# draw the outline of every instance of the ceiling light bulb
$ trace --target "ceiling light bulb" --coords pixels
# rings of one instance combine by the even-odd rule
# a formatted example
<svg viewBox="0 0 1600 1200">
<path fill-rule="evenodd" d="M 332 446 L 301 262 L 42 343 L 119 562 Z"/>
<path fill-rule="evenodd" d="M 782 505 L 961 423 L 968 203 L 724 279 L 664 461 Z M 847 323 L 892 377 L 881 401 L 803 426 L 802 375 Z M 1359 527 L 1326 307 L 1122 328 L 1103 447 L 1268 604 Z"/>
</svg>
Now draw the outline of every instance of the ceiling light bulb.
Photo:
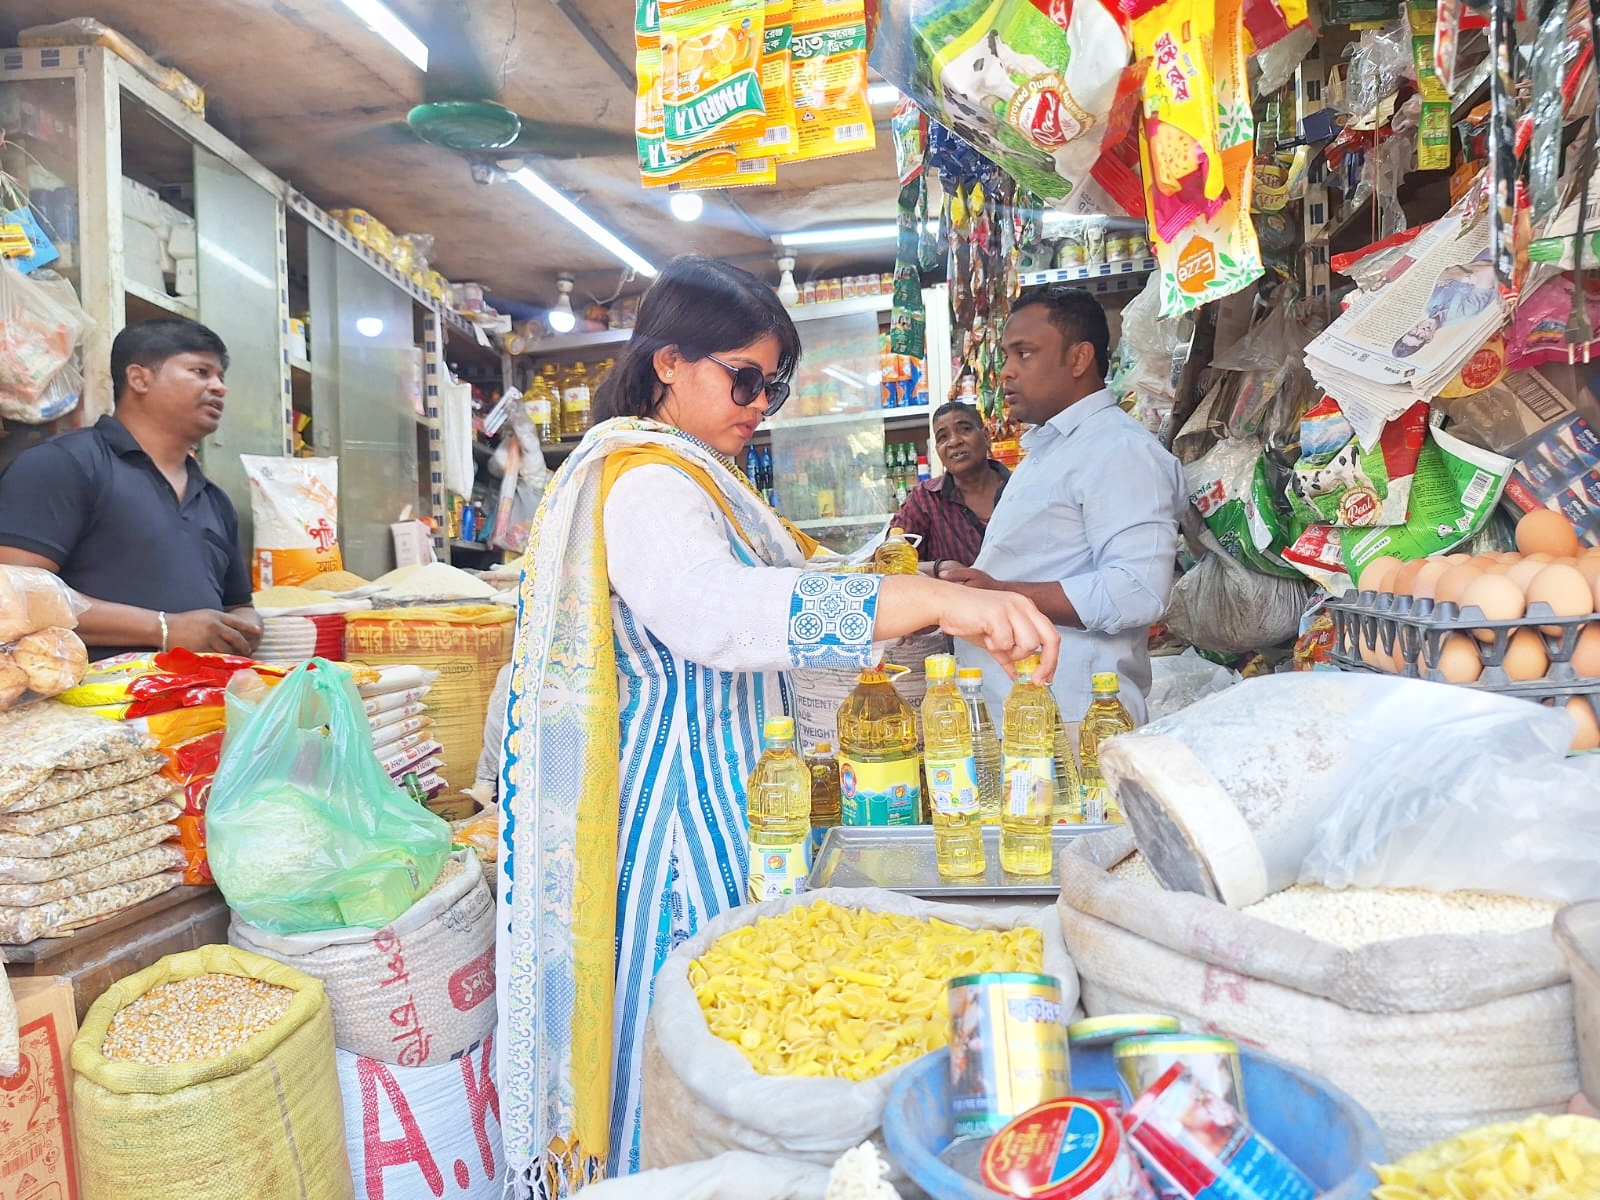
<svg viewBox="0 0 1600 1200">
<path fill-rule="evenodd" d="M 374 317 L 361 317 L 355 323 L 356 331 L 361 335 L 368 338 L 376 338 L 383 332 L 384 324 L 380 318 Z"/>
<path fill-rule="evenodd" d="M 685 222 L 693 222 L 701 216 L 703 209 L 703 200 L 700 194 L 696 192 L 677 191 L 671 194 L 669 203 L 672 214 L 676 219 Z"/>
<path fill-rule="evenodd" d="M 572 332 L 576 324 L 576 319 L 571 303 L 570 295 L 574 285 L 573 279 L 568 276 L 560 276 L 557 281 L 559 296 L 555 305 L 547 312 L 547 321 L 552 331 L 558 334 L 566 334 Z"/>
<path fill-rule="evenodd" d="M 781 278 L 777 293 L 781 301 L 786 305 L 791 306 L 799 303 L 800 295 L 792 272 L 796 264 L 795 258 L 789 255 L 779 259 L 778 263 L 781 273 Z"/>
</svg>

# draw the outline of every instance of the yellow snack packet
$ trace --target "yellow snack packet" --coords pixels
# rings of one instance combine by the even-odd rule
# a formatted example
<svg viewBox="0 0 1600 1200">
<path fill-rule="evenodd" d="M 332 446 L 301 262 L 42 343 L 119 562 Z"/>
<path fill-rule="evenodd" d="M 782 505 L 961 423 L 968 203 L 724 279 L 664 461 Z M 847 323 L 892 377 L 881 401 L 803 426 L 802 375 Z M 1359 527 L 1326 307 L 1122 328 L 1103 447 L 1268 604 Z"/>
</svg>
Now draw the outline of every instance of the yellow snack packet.
<svg viewBox="0 0 1600 1200">
<path fill-rule="evenodd" d="M 1136 57 L 1147 61 L 1141 128 L 1142 160 L 1151 225 L 1167 237 L 1202 213 L 1214 213 L 1225 192 L 1217 129 L 1217 106 L 1208 47 L 1215 26 L 1212 0 L 1139 0 L 1131 6 L 1131 25 Z"/>
<path fill-rule="evenodd" d="M 876 139 L 867 92 L 867 28 L 863 2 L 828 3 L 823 0 L 796 0 L 791 48 L 795 113 L 799 147 L 790 161 L 809 160 L 875 148 Z"/>
<path fill-rule="evenodd" d="M 765 113 L 765 132 L 758 138 L 741 143 L 737 146 L 741 159 L 784 158 L 794 154 L 798 147 L 791 69 L 791 47 L 793 32 L 793 0 L 769 0 L 765 5 L 763 43 L 761 63 L 761 84 Z"/>
<path fill-rule="evenodd" d="M 636 98 L 636 135 L 642 185 L 648 188 L 674 185 L 695 187 L 712 186 L 711 182 L 736 170 L 739 158 L 730 146 L 717 146 L 680 155 L 671 153 L 666 143 L 664 107 L 662 99 L 662 57 L 660 48 L 651 35 L 643 31 L 641 22 L 636 63 L 638 87 Z"/>
<path fill-rule="evenodd" d="M 761 65 L 764 21 L 762 0 L 707 0 L 676 3 L 671 0 L 661 5 L 661 86 L 666 147 L 672 154 L 747 141 L 760 136 L 765 129 L 765 111 L 761 83 Z"/>
</svg>

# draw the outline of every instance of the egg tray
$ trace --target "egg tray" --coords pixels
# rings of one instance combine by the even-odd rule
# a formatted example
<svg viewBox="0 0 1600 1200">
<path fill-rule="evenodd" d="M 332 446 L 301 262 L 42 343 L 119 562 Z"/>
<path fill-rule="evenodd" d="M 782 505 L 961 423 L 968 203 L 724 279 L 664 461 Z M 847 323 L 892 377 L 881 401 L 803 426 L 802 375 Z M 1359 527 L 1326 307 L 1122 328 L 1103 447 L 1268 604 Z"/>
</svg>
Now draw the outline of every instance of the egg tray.
<svg viewBox="0 0 1600 1200">
<path fill-rule="evenodd" d="M 1489 642 L 1473 638 L 1483 670 L 1477 682 L 1457 685 L 1538 700 L 1600 693 L 1600 677 L 1580 676 L 1571 661 L 1584 628 L 1600 616 L 1558 617 L 1544 601 L 1533 603 L 1524 617 L 1510 620 L 1487 620 L 1479 608 L 1365 591 L 1354 598 L 1330 598 L 1325 605 L 1335 625 L 1336 641 L 1331 657 L 1342 667 L 1388 674 L 1363 660 L 1361 648 L 1376 650 L 1392 658 L 1397 642 L 1405 663 L 1404 676 L 1448 683 L 1438 670 L 1428 665 L 1438 661 L 1445 640 L 1454 633 L 1472 637 L 1475 631 L 1490 631 L 1494 636 Z M 1549 663 L 1544 677 L 1533 680 L 1511 680 L 1505 671 L 1504 661 L 1511 636 L 1522 629 L 1533 629 L 1542 640 Z"/>
</svg>

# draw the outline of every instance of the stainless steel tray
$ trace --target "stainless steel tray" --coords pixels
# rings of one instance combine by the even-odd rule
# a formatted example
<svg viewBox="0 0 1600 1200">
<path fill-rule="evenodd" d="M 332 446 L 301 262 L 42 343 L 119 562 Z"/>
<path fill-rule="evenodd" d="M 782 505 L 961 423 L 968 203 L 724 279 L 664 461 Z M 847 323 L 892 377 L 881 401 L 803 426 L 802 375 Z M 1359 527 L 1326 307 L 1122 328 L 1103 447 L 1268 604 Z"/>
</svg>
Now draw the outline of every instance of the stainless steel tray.
<svg viewBox="0 0 1600 1200">
<path fill-rule="evenodd" d="M 942 879 L 937 870 L 931 825 L 878 827 L 833 827 L 827 831 L 807 881 L 809 889 L 829 887 L 877 887 L 931 899 L 995 899 L 1054 898 L 1060 891 L 1055 859 L 1072 839 L 1107 829 L 1108 825 L 1057 825 L 1054 830 L 1055 851 L 1049 876 L 1019 876 L 1002 873 L 999 863 L 999 827 L 984 827 L 987 869 L 984 875 L 963 879 Z"/>
</svg>

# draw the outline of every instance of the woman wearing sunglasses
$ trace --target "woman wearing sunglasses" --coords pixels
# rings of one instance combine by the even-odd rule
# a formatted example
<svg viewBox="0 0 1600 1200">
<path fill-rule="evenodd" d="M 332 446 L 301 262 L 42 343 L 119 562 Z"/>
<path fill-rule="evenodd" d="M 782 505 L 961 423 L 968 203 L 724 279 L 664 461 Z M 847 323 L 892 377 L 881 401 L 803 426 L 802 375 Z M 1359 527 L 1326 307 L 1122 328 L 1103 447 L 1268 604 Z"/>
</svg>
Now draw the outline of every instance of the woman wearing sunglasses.
<svg viewBox="0 0 1600 1200">
<path fill-rule="evenodd" d="M 873 645 L 932 626 L 982 643 L 1007 664 L 1041 647 L 1052 668 L 1059 636 L 1029 601 L 916 576 L 883 577 L 801 570 L 817 545 L 773 512 L 735 463 L 761 423 L 786 401 L 800 352 L 798 333 L 774 291 L 750 273 L 715 260 L 686 256 L 669 263 L 641 301 L 634 335 L 597 399 L 598 422 L 556 475 L 526 559 L 507 728 L 498 963 L 504 1133 L 512 1172 L 566 1182 L 638 1169 L 641 1059 L 652 979 L 671 948 L 746 897 L 745 784 L 760 751 L 763 717 L 793 711 L 789 671 L 811 668 L 857 669 L 874 661 Z"/>
</svg>

